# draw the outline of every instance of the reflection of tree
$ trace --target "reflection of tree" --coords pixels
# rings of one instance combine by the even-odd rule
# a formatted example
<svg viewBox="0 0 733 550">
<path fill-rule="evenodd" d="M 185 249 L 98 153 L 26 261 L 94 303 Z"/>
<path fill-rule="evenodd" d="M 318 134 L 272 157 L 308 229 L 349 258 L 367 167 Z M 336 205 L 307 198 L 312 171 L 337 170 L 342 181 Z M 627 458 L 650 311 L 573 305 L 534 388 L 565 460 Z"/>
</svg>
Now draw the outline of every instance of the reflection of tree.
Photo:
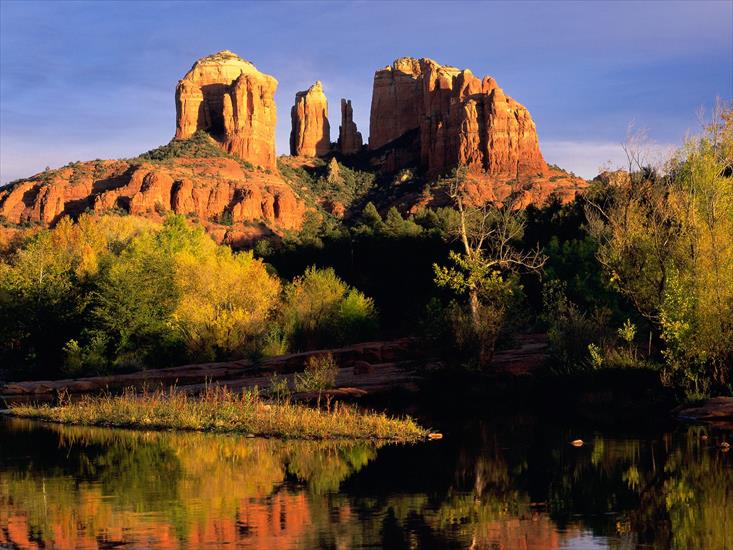
<svg viewBox="0 0 733 550">
<path fill-rule="evenodd" d="M 566 447 L 557 454 L 559 476 L 554 477 L 550 487 L 551 515 L 561 522 L 573 514 L 581 513 L 602 518 L 608 513 L 616 514 L 611 525 L 608 520 L 585 521 L 600 534 L 616 536 L 623 540 L 632 535 L 636 543 L 656 548 L 727 548 L 733 545 L 733 473 L 725 456 L 701 438 L 700 428 L 691 427 L 664 437 L 659 441 L 648 441 L 596 438 L 587 450 Z"/>
<path fill-rule="evenodd" d="M 177 547 L 198 542 L 223 543 L 250 536 L 265 549 L 272 544 L 291 544 L 314 526 L 311 520 L 311 504 L 305 495 L 292 495 L 282 488 L 288 471 L 316 493 L 337 489 L 344 478 L 359 470 L 376 455 L 375 447 L 369 444 L 329 443 L 251 439 L 241 437 L 184 433 L 143 432 L 49 425 L 32 430 L 28 421 L 12 420 L 11 429 L 27 431 L 23 435 L 44 449 L 55 448 L 55 461 L 33 463 L 8 461 L 0 471 L 0 525 L 22 525 L 13 536 L 28 539 L 31 534 L 42 543 L 59 548 L 80 548 L 99 539 L 112 543 L 135 542 L 156 548 Z M 128 536 L 143 536 L 142 540 L 130 541 Z"/>
<path fill-rule="evenodd" d="M 664 482 L 653 486 L 645 503 L 665 512 L 665 522 L 673 548 L 733 548 L 733 472 L 728 457 L 714 449 L 706 442 L 697 437 L 688 437 L 682 444 L 672 449 L 664 465 Z"/>
<path fill-rule="evenodd" d="M 509 426 L 469 425 L 441 443 L 414 447 L 389 447 L 382 450 L 365 443 L 290 442 L 204 434 L 154 433 L 39 425 L 13 420 L 11 429 L 28 431 L 14 438 L 19 448 L 0 447 L 0 545 L 10 545 L 9 535 L 19 548 L 35 548 L 33 539 L 61 549 L 122 543 L 155 548 L 184 548 L 242 543 L 255 548 L 343 548 L 363 546 L 395 548 L 506 547 L 554 548 L 584 528 L 611 537 L 613 547 L 732 548 L 733 474 L 728 457 L 702 440 L 695 428 L 652 440 L 595 437 L 580 449 L 568 445 L 569 436 L 529 424 L 517 429 L 514 419 Z"/>
<path fill-rule="evenodd" d="M 372 444 L 368 444 L 361 442 L 325 447 L 321 443 L 307 442 L 302 442 L 306 445 L 301 445 L 289 452 L 287 460 L 287 470 L 300 481 L 306 482 L 313 493 L 322 494 L 338 490 L 342 481 L 355 472 L 359 470 L 376 457 L 376 447 Z M 317 446 L 318 452 L 303 452 L 303 448 L 309 445 Z"/>
</svg>

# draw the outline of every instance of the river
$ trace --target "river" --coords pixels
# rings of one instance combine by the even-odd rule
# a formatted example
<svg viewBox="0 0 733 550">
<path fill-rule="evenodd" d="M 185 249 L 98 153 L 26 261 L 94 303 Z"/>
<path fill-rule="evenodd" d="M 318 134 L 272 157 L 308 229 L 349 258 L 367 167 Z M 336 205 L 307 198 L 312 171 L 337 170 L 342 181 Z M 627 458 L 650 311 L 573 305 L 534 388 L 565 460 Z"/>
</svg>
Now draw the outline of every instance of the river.
<svg viewBox="0 0 733 550">
<path fill-rule="evenodd" d="M 554 424 L 538 416 L 528 415 L 489 420 L 471 419 L 448 426 L 443 440 L 411 445 L 379 445 L 363 442 L 290 441 L 192 433 L 165 433 L 55 425 L 0 417 L 0 547 L 28 549 L 184 549 L 222 548 L 285 549 L 416 548 L 556 549 L 632 548 L 733 549 L 733 460 L 716 445 L 732 433 L 698 426 L 674 425 L 641 433 L 609 433 Z M 583 446 L 571 446 L 570 441 L 582 436 Z"/>
</svg>

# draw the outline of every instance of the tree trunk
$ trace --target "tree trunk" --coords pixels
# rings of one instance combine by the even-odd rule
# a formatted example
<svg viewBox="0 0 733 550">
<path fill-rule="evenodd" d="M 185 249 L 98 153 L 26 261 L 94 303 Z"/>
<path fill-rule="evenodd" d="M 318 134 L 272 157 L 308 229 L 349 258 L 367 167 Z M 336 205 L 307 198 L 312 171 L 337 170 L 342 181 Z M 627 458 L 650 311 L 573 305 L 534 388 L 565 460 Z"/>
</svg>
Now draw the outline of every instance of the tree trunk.
<svg viewBox="0 0 733 550">
<path fill-rule="evenodd" d="M 476 289 L 471 289 L 469 292 L 469 302 L 471 317 L 472 326 L 474 331 L 477 336 L 480 334 L 480 319 L 479 302 L 478 293 Z"/>
</svg>

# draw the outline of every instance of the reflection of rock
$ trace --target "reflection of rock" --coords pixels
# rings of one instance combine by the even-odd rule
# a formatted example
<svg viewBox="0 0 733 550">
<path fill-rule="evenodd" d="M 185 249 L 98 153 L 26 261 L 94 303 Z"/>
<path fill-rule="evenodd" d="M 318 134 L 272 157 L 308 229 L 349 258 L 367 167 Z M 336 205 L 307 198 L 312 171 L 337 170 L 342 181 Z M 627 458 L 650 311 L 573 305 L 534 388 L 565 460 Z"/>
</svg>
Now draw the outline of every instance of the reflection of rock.
<svg viewBox="0 0 733 550">
<path fill-rule="evenodd" d="M 81 548 L 120 547 L 159 549 L 241 547 L 260 549 L 293 548 L 318 536 L 317 528 L 324 526 L 319 507 L 328 506 L 326 493 L 337 490 L 341 482 L 375 458 L 377 446 L 363 442 L 300 442 L 195 434 L 126 431 L 53 425 L 42 428 L 32 422 L 12 419 L 0 428 L 3 442 L 32 434 L 25 448 L 15 447 L 19 455 L 39 457 L 45 445 L 65 451 L 58 455 L 64 475 L 19 473 L 24 481 L 18 484 L 15 472 L 0 468 L 0 546 L 34 549 L 77 550 Z M 287 476 L 292 476 L 309 489 L 278 491 Z M 354 522 L 345 505 L 342 520 Z M 170 514 L 172 504 L 177 512 L 173 518 Z M 70 482 L 76 474 L 81 481 Z M 88 465 L 95 464 L 92 475 Z M 36 512 L 43 508 L 42 518 Z"/>
</svg>

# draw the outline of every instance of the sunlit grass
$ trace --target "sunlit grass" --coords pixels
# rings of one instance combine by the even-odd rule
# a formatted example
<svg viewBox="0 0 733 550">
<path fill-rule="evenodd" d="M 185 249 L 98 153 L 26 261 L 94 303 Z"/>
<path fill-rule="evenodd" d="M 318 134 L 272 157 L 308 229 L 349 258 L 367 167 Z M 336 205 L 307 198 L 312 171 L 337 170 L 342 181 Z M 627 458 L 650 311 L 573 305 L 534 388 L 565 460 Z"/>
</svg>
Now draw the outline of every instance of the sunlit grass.
<svg viewBox="0 0 733 550">
<path fill-rule="evenodd" d="M 83 396 L 73 401 L 65 399 L 58 405 L 38 404 L 16 404 L 10 406 L 10 413 L 16 416 L 79 425 L 244 433 L 258 436 L 309 439 L 334 439 L 339 438 L 388 440 L 408 442 L 425 438 L 429 432 L 408 417 L 394 418 L 382 413 L 360 411 L 355 407 L 336 402 L 325 407 L 311 407 L 286 401 L 269 402 L 261 398 L 256 390 L 238 394 L 221 387 L 209 387 L 201 395 L 193 396 L 174 390 L 137 393 L 130 389 L 119 395 Z"/>
</svg>

